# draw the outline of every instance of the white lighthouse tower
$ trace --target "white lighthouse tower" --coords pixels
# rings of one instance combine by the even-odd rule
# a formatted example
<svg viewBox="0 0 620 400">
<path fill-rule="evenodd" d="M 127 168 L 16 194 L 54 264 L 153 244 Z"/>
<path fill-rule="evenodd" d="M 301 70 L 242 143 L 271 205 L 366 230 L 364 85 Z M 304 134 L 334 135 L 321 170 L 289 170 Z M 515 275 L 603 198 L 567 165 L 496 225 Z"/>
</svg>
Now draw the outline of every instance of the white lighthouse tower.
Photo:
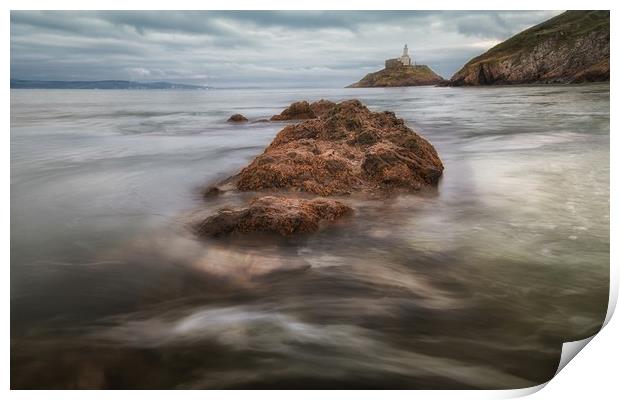
<svg viewBox="0 0 620 400">
<path fill-rule="evenodd" d="M 408 53 L 408 48 L 407 44 L 405 44 L 403 49 L 403 53 L 401 57 L 399 59 L 401 63 L 405 66 L 409 66 L 412 65 L 411 59 Z"/>
</svg>

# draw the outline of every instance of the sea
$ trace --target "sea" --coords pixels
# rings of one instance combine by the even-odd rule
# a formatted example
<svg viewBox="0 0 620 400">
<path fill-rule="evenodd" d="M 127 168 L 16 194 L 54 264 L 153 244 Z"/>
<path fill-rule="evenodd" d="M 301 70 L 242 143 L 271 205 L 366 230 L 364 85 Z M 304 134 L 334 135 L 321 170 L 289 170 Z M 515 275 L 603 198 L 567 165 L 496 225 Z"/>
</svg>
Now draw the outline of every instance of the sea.
<svg viewBox="0 0 620 400">
<path fill-rule="evenodd" d="M 212 389 L 503 389 L 532 387 L 551 379 L 557 370 L 562 344 L 596 334 L 605 319 L 609 295 L 609 223 L 610 89 L 608 83 L 558 86 L 357 88 L 353 89 L 70 90 L 10 90 L 10 226 L 11 388 Z M 323 99 L 338 101 L 357 98 L 374 111 L 392 111 L 434 145 L 446 168 L 436 190 L 381 199 L 357 197 L 342 198 L 356 210 L 354 216 L 321 229 L 318 233 L 279 240 L 211 241 L 197 237 L 190 228 L 195 221 L 225 206 L 244 202 L 238 193 L 204 199 L 203 188 L 237 173 L 265 148 L 286 123 L 262 122 L 295 101 Z M 230 124 L 226 119 L 236 112 L 249 118 L 248 124 Z"/>
</svg>

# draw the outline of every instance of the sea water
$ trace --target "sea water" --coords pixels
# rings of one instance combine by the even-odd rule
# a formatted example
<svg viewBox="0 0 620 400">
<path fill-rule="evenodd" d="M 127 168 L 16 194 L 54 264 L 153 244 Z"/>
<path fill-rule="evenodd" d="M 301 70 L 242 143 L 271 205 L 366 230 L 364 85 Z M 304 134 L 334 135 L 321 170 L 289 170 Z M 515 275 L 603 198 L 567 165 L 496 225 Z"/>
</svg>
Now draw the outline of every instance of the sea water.
<svg viewBox="0 0 620 400">
<path fill-rule="evenodd" d="M 469 88 L 428 87 L 355 89 L 105 90 L 11 90 L 11 386 L 18 388 L 521 388 L 547 381 L 557 368 L 562 343 L 593 335 L 601 327 L 607 307 L 609 280 L 609 84 L 588 85 Z M 345 200 L 355 208 L 355 216 L 311 235 L 283 241 L 211 242 L 196 238 L 188 227 L 199 216 L 245 200 L 236 195 L 204 200 L 200 193 L 205 186 L 232 175 L 263 151 L 285 123 L 254 122 L 275 115 L 293 101 L 324 99 L 335 101 L 358 98 L 374 111 L 391 110 L 434 145 L 446 168 L 436 191 L 377 200 L 354 197 Z M 251 123 L 232 124 L 225 122 L 232 113 L 243 113 Z"/>
</svg>

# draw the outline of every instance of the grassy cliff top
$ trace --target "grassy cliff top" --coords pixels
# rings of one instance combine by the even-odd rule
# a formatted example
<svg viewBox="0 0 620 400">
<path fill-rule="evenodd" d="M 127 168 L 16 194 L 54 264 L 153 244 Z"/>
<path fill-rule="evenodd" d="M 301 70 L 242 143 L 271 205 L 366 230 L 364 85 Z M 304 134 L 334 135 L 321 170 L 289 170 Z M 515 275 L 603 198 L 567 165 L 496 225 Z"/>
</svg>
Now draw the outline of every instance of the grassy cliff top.
<svg viewBox="0 0 620 400">
<path fill-rule="evenodd" d="M 502 58 L 523 51 L 528 51 L 546 39 L 553 38 L 566 42 L 570 42 L 591 32 L 602 30 L 610 31 L 610 11 L 567 11 L 559 15 L 524 31 L 495 46 L 483 54 L 469 61 L 466 66 Z"/>
</svg>

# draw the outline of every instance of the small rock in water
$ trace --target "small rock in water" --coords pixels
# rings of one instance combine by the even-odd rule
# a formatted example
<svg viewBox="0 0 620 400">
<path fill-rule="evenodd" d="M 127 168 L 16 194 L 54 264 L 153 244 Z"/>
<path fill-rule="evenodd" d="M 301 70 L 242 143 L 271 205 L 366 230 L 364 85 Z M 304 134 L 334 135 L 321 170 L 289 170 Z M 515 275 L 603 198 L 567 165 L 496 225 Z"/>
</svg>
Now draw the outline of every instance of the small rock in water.
<svg viewBox="0 0 620 400">
<path fill-rule="evenodd" d="M 248 120 L 246 117 L 241 114 L 233 114 L 228 120 L 227 122 L 241 123 L 249 121 Z"/>
<path fill-rule="evenodd" d="M 203 197 L 206 198 L 215 197 L 221 194 L 223 192 L 222 191 L 219 187 L 215 186 L 210 186 L 212 187 L 209 187 L 203 191 Z"/>
</svg>

